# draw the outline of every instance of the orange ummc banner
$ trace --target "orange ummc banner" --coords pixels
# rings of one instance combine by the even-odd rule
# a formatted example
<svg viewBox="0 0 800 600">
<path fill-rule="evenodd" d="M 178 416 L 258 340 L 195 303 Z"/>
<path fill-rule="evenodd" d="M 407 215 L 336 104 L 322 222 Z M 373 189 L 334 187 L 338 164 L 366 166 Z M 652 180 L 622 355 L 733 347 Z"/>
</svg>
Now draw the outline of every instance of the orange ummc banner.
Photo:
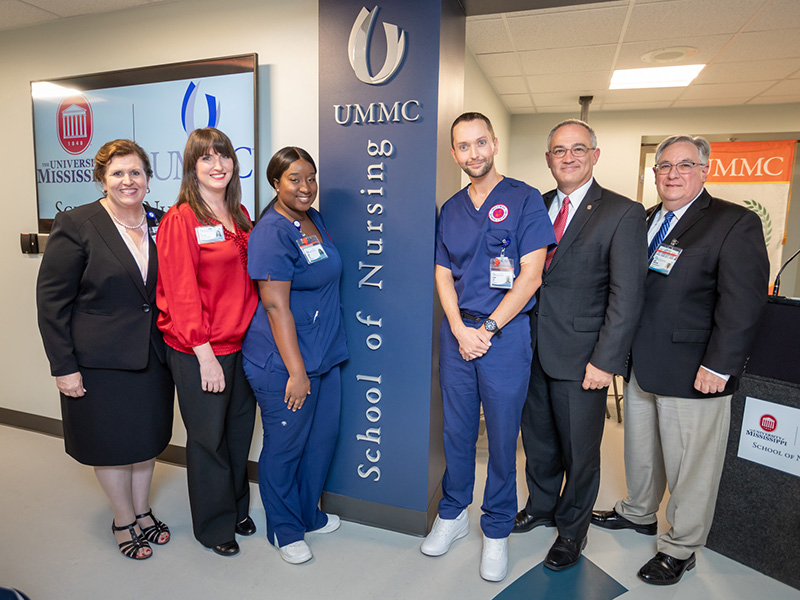
<svg viewBox="0 0 800 600">
<path fill-rule="evenodd" d="M 794 160 L 795 140 L 782 141 L 732 142 L 711 143 L 711 157 L 709 163 L 710 167 L 707 182 L 715 184 L 770 183 L 790 183 L 792 167 Z"/>
</svg>

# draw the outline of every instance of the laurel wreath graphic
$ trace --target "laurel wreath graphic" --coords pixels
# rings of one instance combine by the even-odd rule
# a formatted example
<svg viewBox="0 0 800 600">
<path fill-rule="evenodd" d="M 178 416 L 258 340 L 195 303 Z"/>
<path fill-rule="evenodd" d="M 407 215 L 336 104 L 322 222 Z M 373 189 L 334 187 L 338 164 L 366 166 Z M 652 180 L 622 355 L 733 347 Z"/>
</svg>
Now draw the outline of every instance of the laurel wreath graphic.
<svg viewBox="0 0 800 600">
<path fill-rule="evenodd" d="M 768 247 L 770 243 L 772 234 L 772 225 L 770 216 L 768 210 L 760 203 L 754 200 L 744 200 L 743 204 L 748 208 L 757 214 L 762 222 L 766 244 Z"/>
</svg>

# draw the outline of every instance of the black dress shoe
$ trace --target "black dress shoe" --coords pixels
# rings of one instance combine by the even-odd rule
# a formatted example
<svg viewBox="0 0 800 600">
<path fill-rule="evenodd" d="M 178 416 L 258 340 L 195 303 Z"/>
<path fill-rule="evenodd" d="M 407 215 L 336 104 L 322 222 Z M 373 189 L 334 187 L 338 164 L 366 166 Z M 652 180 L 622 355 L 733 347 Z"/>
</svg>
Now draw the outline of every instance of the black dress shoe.
<svg viewBox="0 0 800 600">
<path fill-rule="evenodd" d="M 582 551 L 585 547 L 587 542 L 587 536 L 580 540 L 571 539 L 558 536 L 548 553 L 544 562 L 544 566 L 551 570 L 558 571 L 564 570 L 577 564 L 580 560 Z"/>
<path fill-rule="evenodd" d="M 525 509 L 521 509 L 515 517 L 512 533 L 522 533 L 527 532 L 539 526 L 554 527 L 555 523 L 551 517 L 536 517 L 529 515 Z"/>
<path fill-rule="evenodd" d="M 696 558 L 694 552 L 686 559 L 682 560 L 660 552 L 659 552 L 638 571 L 638 577 L 647 583 L 655 585 L 671 585 L 679 582 L 685 572 L 692 569 L 696 566 Z"/>
<path fill-rule="evenodd" d="M 215 546 L 210 548 L 212 551 L 221 556 L 228 557 L 232 557 L 237 555 L 240 551 L 240 547 L 236 541 L 230 541 Z"/>
<path fill-rule="evenodd" d="M 656 535 L 657 531 L 657 522 L 646 524 L 637 524 L 625 518 L 612 509 L 603 511 L 592 511 L 591 523 L 602 528 L 617 530 L 618 529 L 632 529 L 639 533 L 646 535 Z"/>
<path fill-rule="evenodd" d="M 256 533 L 256 526 L 254 522 L 250 516 L 247 516 L 246 518 L 236 524 L 235 529 L 235 533 L 242 536 L 250 536 Z"/>
</svg>

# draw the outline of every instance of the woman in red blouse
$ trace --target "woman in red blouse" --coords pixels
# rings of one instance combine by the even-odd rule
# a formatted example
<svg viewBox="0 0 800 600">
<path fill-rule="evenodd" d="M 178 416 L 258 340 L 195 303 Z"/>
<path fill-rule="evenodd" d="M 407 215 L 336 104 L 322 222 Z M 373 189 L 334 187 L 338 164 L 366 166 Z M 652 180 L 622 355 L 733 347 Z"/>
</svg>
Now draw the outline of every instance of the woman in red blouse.
<svg viewBox="0 0 800 600">
<path fill-rule="evenodd" d="M 162 219 L 157 234 L 159 261 L 157 302 L 160 312 L 158 323 L 167 345 L 167 359 L 176 384 L 180 409 L 187 432 L 186 453 L 189 496 L 195 537 L 206 547 L 223 556 L 234 556 L 240 551 L 234 534 L 252 535 L 256 528 L 249 514 L 249 486 L 246 467 L 254 426 L 255 400 L 242 368 L 241 344 L 258 302 L 254 286 L 247 272 L 247 244 L 252 224 L 241 202 L 239 167 L 231 141 L 224 133 L 210 127 L 193 131 L 189 136 L 183 156 L 183 177 L 177 202 Z"/>
</svg>

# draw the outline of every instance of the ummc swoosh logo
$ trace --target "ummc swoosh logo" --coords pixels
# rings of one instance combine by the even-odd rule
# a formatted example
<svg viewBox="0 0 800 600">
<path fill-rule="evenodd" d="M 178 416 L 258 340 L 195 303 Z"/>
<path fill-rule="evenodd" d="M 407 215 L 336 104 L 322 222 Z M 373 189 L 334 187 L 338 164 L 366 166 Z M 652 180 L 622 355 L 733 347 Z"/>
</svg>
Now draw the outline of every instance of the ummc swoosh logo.
<svg viewBox="0 0 800 600">
<path fill-rule="evenodd" d="M 404 57 L 406 48 L 406 33 L 394 24 L 384 23 L 383 25 L 386 37 L 386 59 L 380 71 L 375 75 L 371 75 L 368 64 L 368 56 L 371 37 L 378 11 L 377 5 L 372 11 L 362 8 L 351 30 L 348 46 L 348 57 L 356 77 L 362 82 L 373 85 L 379 85 L 389 80 L 397 71 Z"/>
</svg>

